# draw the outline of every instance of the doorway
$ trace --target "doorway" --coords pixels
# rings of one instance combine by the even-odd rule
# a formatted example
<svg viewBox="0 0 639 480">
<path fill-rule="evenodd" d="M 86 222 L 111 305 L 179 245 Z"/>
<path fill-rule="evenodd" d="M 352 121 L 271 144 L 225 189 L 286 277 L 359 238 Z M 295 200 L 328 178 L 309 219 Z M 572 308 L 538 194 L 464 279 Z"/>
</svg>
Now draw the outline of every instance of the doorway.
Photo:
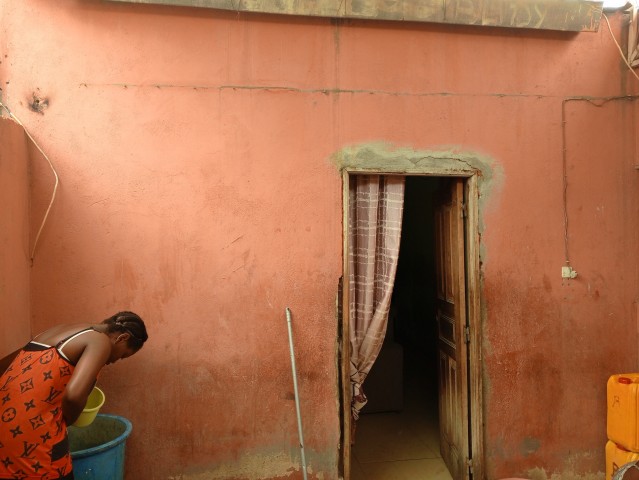
<svg viewBox="0 0 639 480">
<path fill-rule="evenodd" d="M 402 478 L 440 480 L 465 480 L 473 477 L 472 448 L 481 445 L 478 429 L 472 429 L 471 413 L 480 411 L 480 396 L 474 390 L 479 384 L 478 367 L 473 360 L 479 352 L 477 342 L 472 346 L 470 330 L 455 334 L 464 344 L 457 347 L 465 353 L 458 358 L 466 365 L 452 365 L 453 375 L 449 379 L 450 361 L 442 361 L 442 342 L 447 327 L 441 321 L 441 303 L 438 299 L 438 278 L 437 255 L 443 255 L 436 241 L 439 226 L 436 213 L 441 207 L 441 193 L 456 183 L 461 196 L 458 213 L 465 215 L 460 221 L 461 243 L 457 253 L 465 278 L 462 291 L 464 315 L 469 326 L 477 324 L 478 300 L 474 283 L 478 277 L 478 264 L 475 260 L 476 244 L 466 247 L 469 240 L 473 242 L 477 216 L 467 214 L 476 208 L 474 178 L 442 176 L 406 175 L 405 181 L 404 210 L 400 251 L 387 329 L 383 347 L 364 384 L 368 402 L 361 412 L 350 448 L 345 448 L 345 479 L 358 480 L 362 479 L 375 480 Z M 465 398 L 452 408 L 444 406 L 450 402 L 451 390 L 457 390 L 458 381 L 465 382 L 461 392 Z M 451 453 L 450 428 L 459 432 L 458 440 Z M 464 378 L 455 379 L 457 373 Z"/>
</svg>

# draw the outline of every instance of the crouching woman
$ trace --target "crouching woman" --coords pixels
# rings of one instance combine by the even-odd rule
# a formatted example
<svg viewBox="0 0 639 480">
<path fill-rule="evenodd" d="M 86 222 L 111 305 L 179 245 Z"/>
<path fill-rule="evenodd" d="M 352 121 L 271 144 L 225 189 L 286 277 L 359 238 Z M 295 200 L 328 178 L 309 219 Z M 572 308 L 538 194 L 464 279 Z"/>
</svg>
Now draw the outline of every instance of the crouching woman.
<svg viewBox="0 0 639 480">
<path fill-rule="evenodd" d="M 98 324 L 66 324 L 56 326 L 38 335 L 23 348 L 0 360 L 0 460 L 0 480 L 28 479 L 71 480 L 73 475 L 67 432 L 67 427 L 76 421 L 83 409 L 102 367 L 133 355 L 142 347 L 148 337 L 144 322 L 136 313 L 122 311 Z"/>
</svg>

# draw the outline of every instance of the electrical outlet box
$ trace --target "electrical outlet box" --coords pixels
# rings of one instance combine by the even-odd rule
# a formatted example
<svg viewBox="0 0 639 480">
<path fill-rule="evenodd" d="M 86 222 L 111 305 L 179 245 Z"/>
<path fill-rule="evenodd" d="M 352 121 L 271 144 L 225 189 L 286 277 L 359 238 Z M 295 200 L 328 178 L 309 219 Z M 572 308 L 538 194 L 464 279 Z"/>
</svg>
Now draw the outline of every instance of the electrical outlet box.
<svg viewBox="0 0 639 480">
<path fill-rule="evenodd" d="M 569 266 L 563 266 L 562 269 L 562 278 L 567 279 L 573 279 L 577 276 L 577 272 L 574 270 Z"/>
</svg>

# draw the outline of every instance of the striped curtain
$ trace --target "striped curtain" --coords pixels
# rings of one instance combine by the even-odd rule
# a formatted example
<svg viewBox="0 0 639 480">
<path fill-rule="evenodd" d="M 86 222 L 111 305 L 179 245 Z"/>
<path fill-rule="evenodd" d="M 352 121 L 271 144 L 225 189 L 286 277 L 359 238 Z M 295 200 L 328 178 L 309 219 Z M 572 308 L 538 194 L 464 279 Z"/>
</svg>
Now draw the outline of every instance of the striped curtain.
<svg viewBox="0 0 639 480">
<path fill-rule="evenodd" d="M 362 387 L 367 376 L 380 351 L 385 335 L 397 265 L 401 233 L 404 195 L 404 176 L 370 175 L 351 175 L 350 179 L 348 229 L 350 340 L 351 352 L 350 377 L 352 392 L 351 410 L 354 424 L 367 400 Z"/>
<path fill-rule="evenodd" d="M 631 19 L 629 24 L 628 41 L 628 60 L 627 58 L 628 63 L 631 67 L 635 67 L 639 66 L 639 27 L 638 8 L 635 1 L 630 13 Z"/>
</svg>

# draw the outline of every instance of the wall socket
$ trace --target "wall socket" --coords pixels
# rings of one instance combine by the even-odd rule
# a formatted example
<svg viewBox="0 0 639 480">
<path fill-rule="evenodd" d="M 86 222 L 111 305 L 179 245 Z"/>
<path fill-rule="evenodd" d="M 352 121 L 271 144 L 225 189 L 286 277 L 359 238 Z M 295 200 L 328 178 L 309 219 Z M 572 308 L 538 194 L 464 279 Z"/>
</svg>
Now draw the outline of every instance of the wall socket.
<svg viewBox="0 0 639 480">
<path fill-rule="evenodd" d="M 573 279 L 577 276 L 577 272 L 574 270 L 569 266 L 563 266 L 561 271 L 562 277 L 562 278 L 567 279 Z"/>
</svg>

